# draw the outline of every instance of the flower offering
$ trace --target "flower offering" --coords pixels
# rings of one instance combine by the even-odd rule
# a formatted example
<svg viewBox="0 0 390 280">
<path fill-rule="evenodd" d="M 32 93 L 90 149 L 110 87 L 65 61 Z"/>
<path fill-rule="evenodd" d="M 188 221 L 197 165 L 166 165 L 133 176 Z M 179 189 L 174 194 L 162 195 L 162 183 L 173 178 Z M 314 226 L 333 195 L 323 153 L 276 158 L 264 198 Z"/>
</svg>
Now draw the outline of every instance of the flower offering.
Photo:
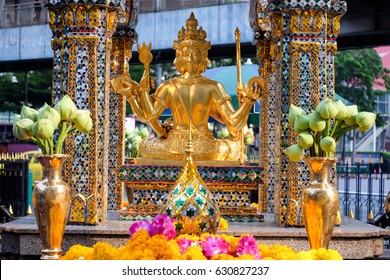
<svg viewBox="0 0 390 280">
<path fill-rule="evenodd" d="M 283 151 L 289 159 L 296 162 L 302 159 L 305 154 L 304 149 L 308 149 L 310 157 L 333 157 L 336 152 L 337 143 L 342 135 L 356 128 L 361 132 L 366 132 L 375 124 L 376 114 L 368 112 L 359 112 L 356 105 L 347 106 L 340 100 L 335 102 L 327 98 L 321 101 L 313 112 L 309 115 L 301 108 L 291 104 L 288 116 L 288 122 L 298 134 L 297 143 L 289 147 Z"/>
<path fill-rule="evenodd" d="M 76 130 L 82 133 L 89 132 L 92 128 L 92 119 L 88 110 L 78 110 L 76 106 L 69 96 L 65 95 L 53 108 L 45 103 L 40 109 L 36 110 L 27 106 L 23 106 L 20 114 L 15 114 L 13 122 L 13 132 L 16 137 L 21 140 L 29 140 L 36 144 L 41 150 L 42 154 L 49 155 L 62 153 L 63 143 L 67 136 Z M 58 137 L 55 138 L 55 133 L 58 129 Z"/>
</svg>

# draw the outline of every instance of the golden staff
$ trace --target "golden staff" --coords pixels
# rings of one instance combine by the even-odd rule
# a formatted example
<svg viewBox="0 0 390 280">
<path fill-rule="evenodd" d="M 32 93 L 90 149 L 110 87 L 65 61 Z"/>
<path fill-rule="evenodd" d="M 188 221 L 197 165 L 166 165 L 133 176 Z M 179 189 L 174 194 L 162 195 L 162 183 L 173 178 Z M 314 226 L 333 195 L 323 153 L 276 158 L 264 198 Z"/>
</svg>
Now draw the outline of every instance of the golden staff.
<svg viewBox="0 0 390 280">
<path fill-rule="evenodd" d="M 240 31 L 238 27 L 237 27 L 235 31 L 236 51 L 236 55 L 237 75 L 237 87 L 241 89 L 242 84 L 241 73 L 241 60 L 240 39 Z M 241 129 L 240 132 L 240 165 L 244 164 L 244 140 L 243 129 Z M 244 95 L 243 97 L 241 93 L 237 96 L 237 97 L 240 104 L 242 103 Z"/>
<path fill-rule="evenodd" d="M 236 50 L 236 56 L 237 74 L 237 83 L 238 87 L 241 87 L 242 83 L 241 74 L 241 58 L 240 41 L 240 31 L 238 27 L 237 27 L 235 31 Z"/>
</svg>

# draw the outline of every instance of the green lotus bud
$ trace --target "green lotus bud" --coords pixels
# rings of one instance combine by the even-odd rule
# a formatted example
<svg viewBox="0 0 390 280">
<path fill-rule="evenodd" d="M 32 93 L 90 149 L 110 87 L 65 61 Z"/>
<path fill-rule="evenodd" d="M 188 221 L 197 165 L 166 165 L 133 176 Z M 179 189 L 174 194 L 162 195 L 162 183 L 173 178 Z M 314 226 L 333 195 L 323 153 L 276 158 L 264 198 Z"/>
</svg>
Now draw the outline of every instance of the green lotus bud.
<svg viewBox="0 0 390 280">
<path fill-rule="evenodd" d="M 369 112 L 359 112 L 355 117 L 356 124 L 359 126 L 358 129 L 359 131 L 363 132 L 367 131 L 374 125 L 376 117 L 376 114 Z"/>
<path fill-rule="evenodd" d="M 336 118 L 341 119 L 347 118 L 348 114 L 347 106 L 340 100 L 336 101 L 335 103 L 338 109 L 338 115 L 337 113 Z"/>
<path fill-rule="evenodd" d="M 48 119 L 40 119 L 34 124 L 32 129 L 33 135 L 34 137 L 42 139 L 50 139 L 51 136 L 52 138 L 54 131 L 54 127 L 52 121 Z"/>
<path fill-rule="evenodd" d="M 13 119 L 13 135 L 14 133 L 15 137 L 19 138 L 17 136 L 18 133 L 16 123 L 20 120 L 22 119 L 20 114 L 14 114 Z"/>
<path fill-rule="evenodd" d="M 358 109 L 357 105 L 349 105 L 351 106 L 346 106 L 348 113 L 347 117 L 349 117 L 354 116 L 358 114 Z"/>
<path fill-rule="evenodd" d="M 298 132 L 299 131 L 304 131 L 308 129 L 309 127 L 309 123 L 310 117 L 305 114 L 301 114 L 296 117 L 294 125 L 294 130 Z"/>
<path fill-rule="evenodd" d="M 21 140 L 26 140 L 32 137 L 33 135 L 32 128 L 34 124 L 34 123 L 31 119 L 25 118 L 22 119 L 16 122 L 16 124 L 14 132 L 15 137 L 16 137 Z"/>
<path fill-rule="evenodd" d="M 68 95 L 64 95 L 60 101 L 54 106 L 54 109 L 57 110 L 61 117 L 61 120 L 73 120 L 77 115 L 78 111 L 76 106 L 72 100 Z"/>
<path fill-rule="evenodd" d="M 38 115 L 43 111 L 47 109 L 49 107 L 51 107 L 46 103 L 38 109 Z"/>
<path fill-rule="evenodd" d="M 33 121 L 33 122 L 37 121 L 38 111 L 34 109 L 23 105 L 21 112 L 21 114 L 20 114 L 22 119 L 27 118 Z"/>
<path fill-rule="evenodd" d="M 351 126 L 355 124 L 356 122 L 355 117 L 358 113 L 358 109 L 356 105 L 352 105 L 350 106 L 346 106 L 347 108 L 347 117 L 346 117 L 343 119 L 345 123 L 347 126 Z"/>
<path fill-rule="evenodd" d="M 326 119 L 330 119 L 336 117 L 338 113 L 338 108 L 336 104 L 330 99 L 326 98 L 327 99 L 322 100 L 317 107 L 316 110 L 321 116 L 322 118 Z"/>
<path fill-rule="evenodd" d="M 326 121 L 322 118 L 318 112 L 314 111 L 310 117 L 309 124 L 310 129 L 311 129 L 314 131 L 319 132 L 324 130 L 326 126 Z"/>
<path fill-rule="evenodd" d="M 134 144 L 134 143 L 138 144 L 142 141 L 142 137 L 138 135 L 135 135 L 131 140 L 132 143 Z"/>
<path fill-rule="evenodd" d="M 332 137 L 328 136 L 321 139 L 320 144 L 321 149 L 325 152 L 330 152 L 334 153 L 336 150 L 336 141 Z"/>
<path fill-rule="evenodd" d="M 125 138 L 128 138 L 131 132 L 129 131 L 131 130 L 126 129 L 125 132 Z"/>
<path fill-rule="evenodd" d="M 298 116 L 302 114 L 305 114 L 304 110 L 299 107 L 295 106 L 296 105 L 291 104 L 289 110 L 288 117 L 288 121 L 291 126 L 294 126 L 297 115 Z"/>
<path fill-rule="evenodd" d="M 18 121 L 22 119 L 22 118 L 20 114 L 14 114 L 13 117 L 13 122 L 14 124 Z"/>
<path fill-rule="evenodd" d="M 291 161 L 297 162 L 302 159 L 304 154 L 304 150 L 297 144 L 296 144 L 289 147 L 284 150 L 283 151 Z"/>
<path fill-rule="evenodd" d="M 314 139 L 311 133 L 307 131 L 304 131 L 298 135 L 298 145 L 303 148 L 308 148 L 312 146 L 314 142 Z"/>
<path fill-rule="evenodd" d="M 249 145 L 253 143 L 254 141 L 254 136 L 250 134 L 248 134 L 244 139 L 244 144 L 248 146 Z"/>
<path fill-rule="evenodd" d="M 131 150 L 131 156 L 134 157 L 139 157 L 139 145 L 140 144 L 136 143 L 132 145 Z"/>
<path fill-rule="evenodd" d="M 227 128 L 222 128 L 218 133 L 218 135 L 217 135 L 219 139 L 229 139 L 230 135 L 230 134 Z"/>
<path fill-rule="evenodd" d="M 48 119 L 52 121 L 54 127 L 57 127 L 60 121 L 60 114 L 54 109 L 49 106 L 45 106 L 39 113 L 38 116 L 38 120 L 43 119 Z"/>
<path fill-rule="evenodd" d="M 139 132 L 139 135 L 143 138 L 145 138 L 149 136 L 149 132 L 147 128 L 146 127 L 142 128 Z"/>
<path fill-rule="evenodd" d="M 90 111 L 88 110 L 78 110 L 77 116 L 73 119 L 73 122 L 77 130 L 83 133 L 88 132 L 92 129 L 93 123 L 92 124 L 92 119 L 90 116 Z"/>
</svg>

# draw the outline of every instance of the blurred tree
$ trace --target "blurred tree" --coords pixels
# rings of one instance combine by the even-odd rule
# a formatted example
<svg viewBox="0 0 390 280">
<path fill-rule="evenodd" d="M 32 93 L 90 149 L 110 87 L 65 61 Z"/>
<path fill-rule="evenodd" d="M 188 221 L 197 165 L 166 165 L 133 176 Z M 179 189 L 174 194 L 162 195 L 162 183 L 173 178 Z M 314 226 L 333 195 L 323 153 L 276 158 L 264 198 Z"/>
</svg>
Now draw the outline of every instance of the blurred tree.
<svg viewBox="0 0 390 280">
<path fill-rule="evenodd" d="M 0 111 L 5 111 L 20 112 L 22 105 L 27 103 L 31 105 L 32 107 L 37 108 L 41 107 L 45 102 L 49 104 L 51 103 L 52 72 L 48 69 L 43 71 L 36 71 L 8 73 L 0 73 Z"/>
<path fill-rule="evenodd" d="M 382 66 L 382 59 L 374 49 L 358 49 L 356 50 L 339 51 L 335 57 L 335 89 L 336 93 L 358 106 L 359 111 L 365 111 L 376 112 L 376 100 L 378 96 L 382 96 L 390 92 L 390 71 Z M 356 130 L 353 130 L 352 135 L 352 141 L 353 145 L 351 162 L 354 164 L 356 156 Z M 386 125 L 385 119 L 378 114 L 376 121 L 376 126 L 382 126 Z M 373 89 L 375 83 L 379 83 L 388 90 L 385 91 Z M 344 149 L 345 145 L 343 145 L 342 157 L 344 161 Z"/>
<path fill-rule="evenodd" d="M 390 70 L 383 67 L 381 58 L 374 49 L 359 49 L 357 50 L 350 50 L 338 52 L 335 58 L 335 87 L 336 93 L 358 106 L 359 111 L 365 111 L 376 112 L 376 98 L 390 92 Z M 374 83 L 378 81 L 388 90 L 386 91 L 373 89 Z M 387 124 L 379 115 L 376 123 L 378 127 Z"/>
</svg>

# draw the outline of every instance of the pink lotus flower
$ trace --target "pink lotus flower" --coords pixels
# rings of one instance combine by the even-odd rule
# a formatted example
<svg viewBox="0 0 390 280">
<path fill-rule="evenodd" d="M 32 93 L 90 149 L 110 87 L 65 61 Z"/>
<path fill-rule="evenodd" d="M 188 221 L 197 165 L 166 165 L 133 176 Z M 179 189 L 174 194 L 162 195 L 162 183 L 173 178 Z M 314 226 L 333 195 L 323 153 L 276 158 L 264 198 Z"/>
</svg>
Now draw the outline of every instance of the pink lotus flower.
<svg viewBox="0 0 390 280">
<path fill-rule="evenodd" d="M 169 240 L 177 236 L 173 222 L 173 221 L 166 213 L 164 214 L 160 214 L 155 217 L 152 222 L 149 228 L 149 232 L 151 236 L 155 235 L 156 234 L 163 234 Z"/>
<path fill-rule="evenodd" d="M 254 256 L 254 259 L 260 259 L 261 257 L 259 253 L 259 249 L 258 249 L 256 241 L 254 237 L 252 236 L 243 236 L 239 242 L 238 246 L 236 250 L 238 256 L 245 254 L 248 254 Z"/>
<path fill-rule="evenodd" d="M 184 254 L 187 248 L 194 245 L 197 245 L 196 241 L 189 239 L 183 238 L 181 239 L 177 242 L 180 248 L 181 252 L 181 254 Z"/>
<path fill-rule="evenodd" d="M 228 249 L 230 245 L 227 241 L 221 238 L 217 237 L 207 236 L 205 241 L 201 241 L 201 245 L 205 256 L 209 258 L 215 255 L 220 254 L 228 254 Z"/>
<path fill-rule="evenodd" d="M 149 234 L 150 222 L 147 220 L 142 220 L 135 223 L 130 226 L 129 231 L 129 232 L 131 238 L 134 234 L 136 232 L 142 229 L 144 229 L 148 230 Z"/>
</svg>

